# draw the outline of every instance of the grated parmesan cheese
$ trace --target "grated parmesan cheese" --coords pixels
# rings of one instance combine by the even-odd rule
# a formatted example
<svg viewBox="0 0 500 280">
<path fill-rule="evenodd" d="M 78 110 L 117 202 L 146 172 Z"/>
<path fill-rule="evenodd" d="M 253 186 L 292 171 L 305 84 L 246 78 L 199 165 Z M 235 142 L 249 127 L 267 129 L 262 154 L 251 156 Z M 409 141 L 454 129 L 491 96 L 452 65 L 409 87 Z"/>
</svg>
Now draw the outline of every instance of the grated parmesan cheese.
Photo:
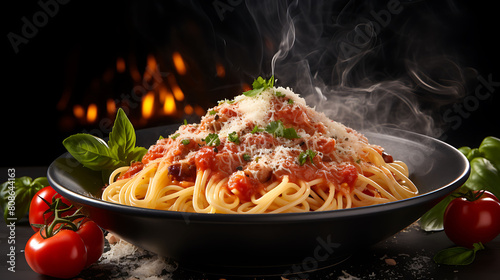
<svg viewBox="0 0 500 280">
<path fill-rule="evenodd" d="M 242 115 L 241 121 L 246 122 L 253 121 L 257 125 L 263 127 L 266 125 L 266 121 L 268 113 L 273 113 L 273 109 L 270 102 L 274 95 L 274 91 L 270 89 L 267 89 L 260 94 L 254 97 L 248 97 L 244 95 L 239 95 L 234 99 Z M 231 123 L 228 123 L 225 127 L 234 130 Z M 224 135 L 223 131 L 220 133 Z"/>
<path fill-rule="evenodd" d="M 231 100 L 222 101 L 216 106 L 208 110 L 206 115 L 202 117 L 200 124 L 181 125 L 169 138 L 158 140 L 156 145 L 151 146 L 148 153 L 154 154 L 157 150 L 164 154 L 153 157 L 158 161 L 193 165 L 199 150 L 208 144 L 205 140 L 208 136 L 215 134 L 220 142 L 214 155 L 216 164 L 215 171 L 229 176 L 239 170 L 263 183 L 281 176 L 297 176 L 297 169 L 317 168 L 306 174 L 317 174 L 331 181 L 341 184 L 339 172 L 345 163 L 357 165 L 364 148 L 369 144 L 366 138 L 356 131 L 330 119 L 324 114 L 306 105 L 305 100 L 289 88 L 268 88 L 253 96 L 240 95 Z M 322 164 L 312 167 L 298 161 L 299 154 L 307 150 L 313 150 Z M 197 145 L 187 147 L 180 143 L 184 138 Z M 286 135 L 291 129 L 296 136 Z M 278 130 L 281 134 L 276 134 L 272 129 Z M 238 143 L 235 142 L 234 137 L 238 138 Z"/>
<path fill-rule="evenodd" d="M 343 270 L 342 269 L 343 276 L 340 276 L 336 279 L 341 280 L 360 280 L 361 278 L 356 277 L 350 274 Z"/>
<path fill-rule="evenodd" d="M 97 263 L 92 266 L 93 269 L 109 270 L 110 272 L 109 279 L 118 280 L 147 280 L 172 279 L 172 274 L 171 273 L 177 269 L 177 264 L 169 260 L 140 248 L 120 239 L 116 243 L 112 244 L 108 243 L 110 245 L 110 249 L 103 254 Z M 115 239 L 117 238 L 109 233 L 105 236 L 107 240 Z"/>
</svg>

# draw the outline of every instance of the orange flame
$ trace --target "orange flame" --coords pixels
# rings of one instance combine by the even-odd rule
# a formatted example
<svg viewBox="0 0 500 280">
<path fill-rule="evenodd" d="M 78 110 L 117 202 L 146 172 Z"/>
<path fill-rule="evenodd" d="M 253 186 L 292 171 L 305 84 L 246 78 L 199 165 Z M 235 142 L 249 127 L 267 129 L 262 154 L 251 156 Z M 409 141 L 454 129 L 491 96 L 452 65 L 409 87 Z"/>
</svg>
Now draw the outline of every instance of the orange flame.
<svg viewBox="0 0 500 280">
<path fill-rule="evenodd" d="M 84 109 L 83 108 L 81 105 L 78 104 L 73 106 L 73 114 L 74 114 L 76 118 L 81 119 L 84 117 L 85 113 Z"/>
<path fill-rule="evenodd" d="M 106 103 L 106 107 L 107 109 L 108 115 L 113 115 L 116 111 L 116 105 L 114 100 L 110 99 L 108 99 Z"/>
<path fill-rule="evenodd" d="M 200 105 L 196 105 L 194 109 L 195 113 L 199 116 L 203 116 L 207 113 L 206 112 Z"/>
<path fill-rule="evenodd" d="M 176 111 L 176 105 L 174 97 L 171 93 L 167 93 L 165 97 L 164 108 L 163 106 L 164 113 L 170 115 L 170 114 L 174 114 Z"/>
<path fill-rule="evenodd" d="M 178 85 L 173 75 L 169 75 L 168 77 L 168 81 L 169 83 L 175 98 L 178 101 L 183 101 L 184 99 L 184 95 L 182 91 Z"/>
<path fill-rule="evenodd" d="M 186 72 L 186 66 L 184 61 L 182 57 L 179 52 L 174 52 L 172 56 L 173 62 L 178 74 L 180 75 L 184 75 Z"/>
<path fill-rule="evenodd" d="M 189 115 L 193 114 L 194 109 L 193 108 L 192 106 L 188 104 L 188 105 L 185 106 L 184 111 L 187 115 Z"/>
<path fill-rule="evenodd" d="M 126 69 L 126 65 L 125 61 L 122 57 L 118 57 L 116 63 L 116 69 L 118 73 L 123 73 Z"/>
<path fill-rule="evenodd" d="M 92 123 L 97 119 L 98 112 L 97 105 L 93 103 L 89 105 L 87 109 L 87 114 L 86 119 L 87 117 L 87 122 Z"/>
<path fill-rule="evenodd" d="M 144 73 L 143 79 L 144 81 L 148 81 L 152 80 L 153 76 L 154 75 L 159 72 L 158 68 L 157 67 L 157 63 L 155 57 L 152 55 L 148 55 L 147 60 L 146 70 Z"/>
<path fill-rule="evenodd" d="M 151 54 L 147 56 L 147 68 L 151 71 L 155 71 L 157 68 L 157 63 L 155 58 L 154 55 Z"/>
<path fill-rule="evenodd" d="M 163 113 L 168 114 L 166 115 L 174 114 L 176 110 L 176 106 L 174 97 L 170 91 L 164 86 L 161 86 L 159 90 L 160 98 L 160 102 L 163 102 Z"/>
<path fill-rule="evenodd" d="M 130 74 L 133 80 L 137 83 L 139 83 L 142 79 L 141 75 L 135 64 L 131 64 L 129 67 Z"/>
<path fill-rule="evenodd" d="M 154 103 L 154 101 L 155 97 L 153 92 L 149 92 L 143 97 L 142 104 L 142 114 L 143 118 L 147 119 L 151 117 L 153 113 Z"/>
<path fill-rule="evenodd" d="M 221 78 L 225 77 L 226 71 L 225 73 L 225 69 L 223 65 L 219 63 L 216 64 L 216 69 L 217 77 Z"/>
</svg>

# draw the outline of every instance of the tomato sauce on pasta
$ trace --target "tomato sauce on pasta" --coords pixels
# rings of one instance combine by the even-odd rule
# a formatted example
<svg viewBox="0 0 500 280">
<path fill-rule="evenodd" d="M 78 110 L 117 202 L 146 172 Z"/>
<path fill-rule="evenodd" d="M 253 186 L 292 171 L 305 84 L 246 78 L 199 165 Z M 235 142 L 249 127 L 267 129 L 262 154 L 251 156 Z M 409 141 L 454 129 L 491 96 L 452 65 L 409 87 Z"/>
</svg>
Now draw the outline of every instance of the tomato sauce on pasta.
<svg viewBox="0 0 500 280">
<path fill-rule="evenodd" d="M 178 130 L 168 137 L 159 140 L 151 146 L 141 162 L 134 163 L 129 167 L 118 168 L 110 177 L 109 183 L 102 196 L 104 200 L 134 206 L 177 211 L 212 213 L 273 213 L 319 211 L 340 209 L 377 204 L 411 197 L 418 194 L 418 190 L 408 177 L 409 173 L 407 165 L 400 161 L 396 161 L 379 146 L 370 144 L 367 138 L 356 131 L 330 119 L 306 105 L 304 99 L 287 88 L 273 87 L 264 90 L 255 96 L 238 95 L 234 100 L 221 101 L 218 106 L 211 108 L 198 124 L 182 124 Z"/>
</svg>

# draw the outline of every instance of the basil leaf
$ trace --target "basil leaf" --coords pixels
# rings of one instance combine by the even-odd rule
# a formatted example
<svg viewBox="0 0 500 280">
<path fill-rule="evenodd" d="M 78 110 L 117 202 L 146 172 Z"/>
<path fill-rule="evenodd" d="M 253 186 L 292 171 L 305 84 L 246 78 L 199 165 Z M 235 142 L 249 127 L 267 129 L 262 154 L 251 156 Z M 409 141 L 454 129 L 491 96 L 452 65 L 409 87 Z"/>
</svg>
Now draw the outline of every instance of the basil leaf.
<svg viewBox="0 0 500 280">
<path fill-rule="evenodd" d="M 88 168 L 97 171 L 105 169 L 111 169 L 115 167 L 124 166 L 126 163 L 120 160 L 117 155 L 112 153 L 107 144 L 101 139 L 89 134 L 75 134 L 70 136 L 63 141 L 63 144 L 70 154 L 83 165 Z"/>
<path fill-rule="evenodd" d="M 49 185 L 49 183 L 47 177 L 40 177 L 33 180 L 33 181 L 31 185 L 33 187 L 38 188 L 40 189 Z"/>
<path fill-rule="evenodd" d="M 64 140 L 63 144 L 70 154 L 84 166 L 95 171 L 102 171 L 103 178 L 110 174 L 110 171 L 122 166 L 130 165 L 132 161 L 141 161 L 143 156 L 147 153 L 147 149 L 143 147 L 136 147 L 136 134 L 132 124 L 121 107 L 118 111 L 112 130 L 110 134 L 108 143 L 101 139 L 92 135 L 83 133 L 71 135 Z"/>
<path fill-rule="evenodd" d="M 487 159 L 488 159 L 497 170 L 500 170 L 500 138 L 490 136 L 485 138 L 484 138 L 479 147 L 479 152 Z"/>
<path fill-rule="evenodd" d="M 14 221 L 17 222 L 25 216 L 29 209 L 30 204 L 33 197 L 39 190 L 49 185 L 48 181 L 46 177 L 41 177 L 34 180 L 28 176 L 23 176 L 10 181 L 5 182 L 0 185 L 0 207 L 3 213 L 4 219 L 6 223 Z M 8 220 L 8 218 L 15 218 L 15 220 Z M 9 201 L 15 202 L 9 205 Z"/>
<path fill-rule="evenodd" d="M 455 197 L 451 195 L 449 195 L 442 200 L 420 218 L 420 226 L 423 230 L 428 231 L 439 231 L 444 229 L 443 224 L 443 219 L 445 210 L 448 205 Z"/>
<path fill-rule="evenodd" d="M 124 109 L 119 108 L 117 113 L 113 127 L 111 132 L 109 135 L 108 145 L 111 150 L 111 154 L 117 155 L 117 159 L 124 160 L 130 152 L 134 149 L 136 142 L 136 135 L 133 126 L 130 121 L 127 117 L 123 110 Z"/>
<path fill-rule="evenodd" d="M 487 158 L 481 157 L 476 157 L 470 161 L 470 165 L 471 169 L 470 176 L 464 184 L 467 187 L 472 190 L 486 190 L 492 192 L 495 196 L 500 197 L 500 170 L 497 170 L 493 164 Z"/>
<path fill-rule="evenodd" d="M 259 76 L 252 84 L 253 89 L 242 93 L 245 94 L 243 95 L 250 97 L 256 96 L 266 89 L 271 88 L 274 86 L 274 76 L 273 76 L 268 80 L 267 81 L 261 77 Z"/>
<path fill-rule="evenodd" d="M 129 153 L 125 161 L 129 164 L 132 162 L 141 161 L 143 157 L 148 151 L 146 148 L 142 147 L 134 147 L 134 149 L 130 152 Z"/>
<path fill-rule="evenodd" d="M 242 93 L 244 94 L 244 95 L 249 97 L 253 97 L 259 94 L 263 91 L 264 91 L 264 88 L 258 88 L 256 89 L 250 90 Z"/>
<path fill-rule="evenodd" d="M 264 79 L 260 76 L 257 79 L 256 78 L 252 84 L 252 86 L 255 90 L 257 88 L 264 88 L 267 84 L 266 80 Z"/>
<path fill-rule="evenodd" d="M 463 154 L 463 155 L 467 157 L 467 156 L 471 151 L 472 149 L 470 147 L 464 146 L 457 149 Z"/>
<path fill-rule="evenodd" d="M 466 265 L 470 264 L 474 261 L 475 257 L 477 251 L 484 249 L 483 243 L 473 243 L 473 249 L 462 247 L 455 247 L 446 249 L 439 252 L 435 255 L 433 259 L 436 263 L 450 265 Z"/>
</svg>

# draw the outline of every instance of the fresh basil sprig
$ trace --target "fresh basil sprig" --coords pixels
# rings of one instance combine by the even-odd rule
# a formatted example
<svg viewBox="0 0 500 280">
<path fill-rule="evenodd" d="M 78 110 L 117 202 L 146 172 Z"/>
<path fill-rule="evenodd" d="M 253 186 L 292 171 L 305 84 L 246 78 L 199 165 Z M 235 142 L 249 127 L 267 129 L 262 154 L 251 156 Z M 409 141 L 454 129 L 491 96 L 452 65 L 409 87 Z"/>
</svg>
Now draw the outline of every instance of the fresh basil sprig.
<svg viewBox="0 0 500 280">
<path fill-rule="evenodd" d="M 266 80 L 259 76 L 252 84 L 253 89 L 242 93 L 244 94 L 244 95 L 249 97 L 253 97 L 259 94 L 265 90 L 274 86 L 274 76 L 273 76 L 268 80 Z"/>
<path fill-rule="evenodd" d="M 455 195 L 466 193 L 472 190 L 486 190 L 492 192 L 495 196 L 500 197 L 500 138 L 490 136 L 483 139 L 483 140 L 478 148 L 462 147 L 458 149 L 466 156 L 470 163 L 471 171 L 470 175 L 466 182 L 455 193 Z M 426 231 L 436 231 L 443 230 L 443 219 L 445 210 L 448 205 L 455 197 L 454 195 L 449 195 L 421 217 L 420 222 L 421 228 Z"/>
<path fill-rule="evenodd" d="M 136 147 L 136 135 L 133 126 L 122 109 L 120 108 L 117 113 L 115 121 L 107 143 L 102 139 L 89 134 L 83 133 L 75 134 L 68 137 L 63 141 L 63 144 L 70 154 L 84 166 L 96 171 L 107 171 L 115 169 L 119 167 L 129 165 L 133 161 L 140 161 L 147 151 L 145 147 Z"/>
<path fill-rule="evenodd" d="M 48 181 L 46 177 L 40 177 L 33 180 L 31 177 L 23 176 L 5 182 L 0 185 L 0 205 L 6 224 L 10 221 L 16 222 L 27 214 L 31 200 L 36 193 L 43 188 L 49 185 Z M 8 201 L 12 201 L 10 206 Z M 8 220 L 8 218 L 12 218 L 12 220 Z"/>
<path fill-rule="evenodd" d="M 477 243 L 474 243 L 472 249 L 467 248 L 463 247 L 454 247 L 442 250 L 435 255 L 433 259 L 436 263 L 450 265 L 469 265 L 474 261 L 475 257 L 477 251 L 485 249 L 481 242 Z"/>
</svg>

